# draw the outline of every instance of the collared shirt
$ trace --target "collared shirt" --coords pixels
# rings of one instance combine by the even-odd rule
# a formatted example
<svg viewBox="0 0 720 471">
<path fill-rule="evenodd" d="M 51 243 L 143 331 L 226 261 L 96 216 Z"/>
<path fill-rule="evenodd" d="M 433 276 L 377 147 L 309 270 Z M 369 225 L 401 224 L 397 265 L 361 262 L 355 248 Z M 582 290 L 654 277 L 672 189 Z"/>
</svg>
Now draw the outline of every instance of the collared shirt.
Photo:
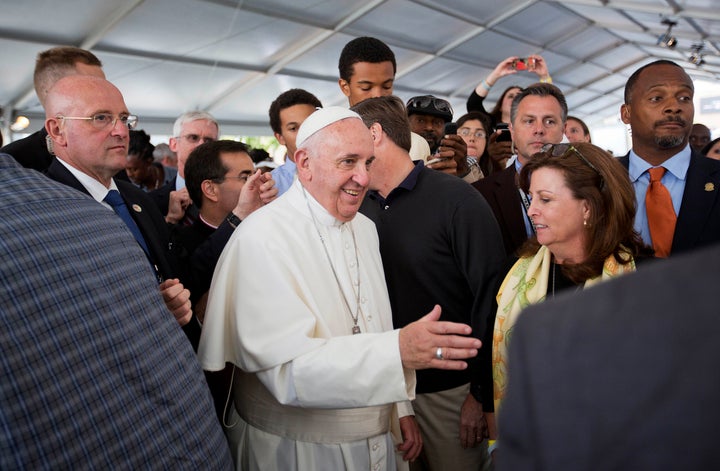
<svg viewBox="0 0 720 471">
<path fill-rule="evenodd" d="M 175 187 L 176 191 L 182 190 L 182 189 L 186 187 L 185 179 L 179 175 L 179 173 L 178 172 L 176 179 L 176 185 Z"/>
<path fill-rule="evenodd" d="M 628 170 L 630 179 L 634 187 L 637 207 L 634 225 L 635 230 L 639 232 L 646 244 L 651 245 L 652 241 L 649 229 L 645 204 L 645 198 L 649 182 L 648 168 L 654 167 L 631 150 L 629 156 L 629 165 Z M 684 149 L 661 164 L 667 169 L 661 181 L 670 193 L 676 215 L 679 215 L 686 182 L 686 177 L 691 157 L 691 149 L 688 144 Z"/>
<path fill-rule="evenodd" d="M 375 191 L 369 192 L 359 211 L 375 222 L 379 238 L 384 271 L 391 300 L 394 327 L 401 327 L 415 321 L 436 304 L 442 305 L 443 320 L 467 323 L 473 326 L 475 336 L 482 338 L 486 328 L 486 320 L 493 312 L 495 277 L 506 255 L 497 223 L 489 206 L 479 192 L 456 177 L 427 168 L 418 161 L 415 166 L 406 170 L 406 174 L 384 198 Z M 469 383 L 480 385 L 484 378 L 478 371 L 479 363 L 475 362 L 465 371 L 423 370 L 417 372 L 419 394 L 443 391 Z M 491 404 L 491 388 L 487 398 Z"/>
<path fill-rule="evenodd" d="M 279 196 L 286 192 L 291 186 L 295 178 L 297 171 L 296 164 L 286 156 L 284 164 L 271 171 L 272 178 L 275 182 L 275 186 L 278 190 L 278 196 Z"/>
<path fill-rule="evenodd" d="M 92 177 L 73 167 L 63 160 L 58 157 L 58 161 L 67 168 L 95 200 L 107 208 L 113 210 L 111 206 L 103 200 L 110 190 L 119 190 L 113 178 L 109 188 L 104 185 Z"/>
<path fill-rule="evenodd" d="M 424 162 L 421 160 L 412 161 L 415 166 L 402 182 L 388 194 L 387 198 L 383 198 L 376 190 L 370 190 L 367 195 L 385 209 L 388 209 L 389 205 L 392 204 L 392 200 L 400 193 L 404 191 L 411 191 L 416 185 L 418 177 L 424 166 Z"/>
</svg>

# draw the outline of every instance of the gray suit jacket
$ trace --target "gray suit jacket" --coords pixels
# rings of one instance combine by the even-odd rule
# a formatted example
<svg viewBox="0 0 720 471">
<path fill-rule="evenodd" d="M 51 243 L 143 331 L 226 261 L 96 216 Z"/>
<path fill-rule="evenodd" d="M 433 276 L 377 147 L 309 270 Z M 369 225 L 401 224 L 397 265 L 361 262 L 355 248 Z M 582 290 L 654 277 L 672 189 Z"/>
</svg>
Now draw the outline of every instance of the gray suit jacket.
<svg viewBox="0 0 720 471">
<path fill-rule="evenodd" d="M 717 293 L 720 280 L 720 245 L 647 265 L 639 272 L 610 281 L 588 290 L 535 305 L 524 311 L 514 329 L 510 345 L 508 394 L 497 419 L 500 431 L 497 471 L 540 470 L 623 470 L 644 471 L 720 469 L 720 458 L 716 437 L 720 414 L 720 312 Z"/>
</svg>

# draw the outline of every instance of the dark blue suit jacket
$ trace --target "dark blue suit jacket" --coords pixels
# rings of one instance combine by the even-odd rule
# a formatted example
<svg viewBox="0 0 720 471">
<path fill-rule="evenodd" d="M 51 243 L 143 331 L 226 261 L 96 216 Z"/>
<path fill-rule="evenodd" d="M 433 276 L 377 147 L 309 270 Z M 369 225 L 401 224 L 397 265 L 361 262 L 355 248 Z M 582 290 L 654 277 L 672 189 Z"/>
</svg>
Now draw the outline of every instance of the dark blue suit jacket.
<svg viewBox="0 0 720 471">
<path fill-rule="evenodd" d="M 720 161 L 710 159 L 694 151 L 693 150 L 686 178 L 686 183 L 673 241 L 671 254 L 676 254 L 720 241 Z M 627 169 L 629 164 L 629 154 L 618 159 Z"/>
</svg>

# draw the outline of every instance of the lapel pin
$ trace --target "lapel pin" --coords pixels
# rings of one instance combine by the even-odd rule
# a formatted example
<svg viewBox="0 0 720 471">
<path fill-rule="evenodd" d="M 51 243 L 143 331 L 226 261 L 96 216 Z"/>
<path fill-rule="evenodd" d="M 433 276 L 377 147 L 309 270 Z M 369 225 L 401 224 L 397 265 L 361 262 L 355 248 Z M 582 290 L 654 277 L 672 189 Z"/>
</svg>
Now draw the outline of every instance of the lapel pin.
<svg viewBox="0 0 720 471">
<path fill-rule="evenodd" d="M 142 210 L 141 206 L 137 204 L 133 204 L 132 207 L 135 212 L 140 213 L 142 212 Z M 706 186 L 706 190 L 707 192 L 707 188 Z"/>
<path fill-rule="evenodd" d="M 711 182 L 709 182 L 705 184 L 704 190 L 707 192 L 711 192 L 715 190 L 715 185 Z"/>
</svg>

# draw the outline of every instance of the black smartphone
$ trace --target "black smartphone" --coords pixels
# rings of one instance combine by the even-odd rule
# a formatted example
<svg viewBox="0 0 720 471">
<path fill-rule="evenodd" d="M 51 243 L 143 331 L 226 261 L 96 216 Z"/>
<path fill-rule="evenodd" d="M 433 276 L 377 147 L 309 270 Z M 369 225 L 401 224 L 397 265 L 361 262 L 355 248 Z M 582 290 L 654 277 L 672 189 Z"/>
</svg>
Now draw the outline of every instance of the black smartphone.
<svg viewBox="0 0 720 471">
<path fill-rule="evenodd" d="M 458 127 L 456 122 L 449 122 L 445 124 L 444 131 L 444 135 L 452 135 L 457 134 Z"/>
<path fill-rule="evenodd" d="M 511 134 L 508 128 L 508 123 L 497 123 L 495 130 L 502 133 L 497 137 L 496 142 L 508 142 L 512 140 Z"/>
</svg>

